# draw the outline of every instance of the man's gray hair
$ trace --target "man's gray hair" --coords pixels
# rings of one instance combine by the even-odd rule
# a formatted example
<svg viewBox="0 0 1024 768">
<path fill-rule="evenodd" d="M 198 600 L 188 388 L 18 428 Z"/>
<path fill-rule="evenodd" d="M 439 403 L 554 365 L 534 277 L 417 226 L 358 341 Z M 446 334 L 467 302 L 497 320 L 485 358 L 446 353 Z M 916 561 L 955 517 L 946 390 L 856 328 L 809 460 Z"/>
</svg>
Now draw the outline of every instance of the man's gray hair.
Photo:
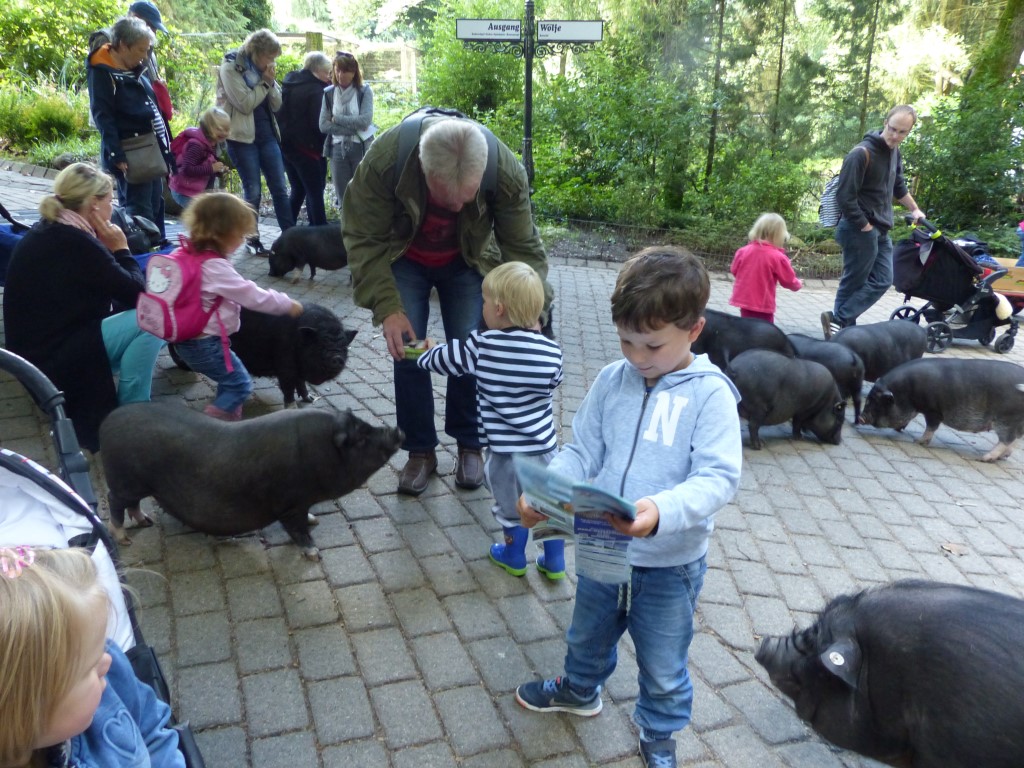
<svg viewBox="0 0 1024 768">
<path fill-rule="evenodd" d="M 474 185 L 480 185 L 487 162 L 488 148 L 486 138 L 478 126 L 470 120 L 454 118 L 437 121 L 424 131 L 420 141 L 420 163 L 426 177 L 445 189 L 450 191 L 461 190 Z"/>
<path fill-rule="evenodd" d="M 129 17 L 125 16 L 116 20 L 110 30 L 110 42 L 112 47 L 116 49 L 133 46 L 143 39 L 148 39 L 152 46 L 156 41 L 155 35 L 143 19 L 136 17 Z"/>
<path fill-rule="evenodd" d="M 322 72 L 330 73 L 331 69 L 331 60 L 325 53 L 318 51 L 314 51 L 306 54 L 303 61 L 303 69 L 315 73 Z"/>
</svg>

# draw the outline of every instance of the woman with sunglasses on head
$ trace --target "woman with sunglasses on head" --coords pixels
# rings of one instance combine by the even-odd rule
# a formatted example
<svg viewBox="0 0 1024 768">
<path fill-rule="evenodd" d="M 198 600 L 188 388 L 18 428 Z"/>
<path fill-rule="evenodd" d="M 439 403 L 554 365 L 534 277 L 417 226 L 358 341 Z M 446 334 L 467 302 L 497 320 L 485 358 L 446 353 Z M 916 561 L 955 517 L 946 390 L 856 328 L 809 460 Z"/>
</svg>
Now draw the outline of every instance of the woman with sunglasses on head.
<svg viewBox="0 0 1024 768">
<path fill-rule="evenodd" d="M 324 156 L 329 159 L 339 210 L 347 186 L 360 162 L 371 145 L 376 128 L 373 124 L 373 92 L 369 85 L 364 85 L 358 61 L 350 52 L 340 51 L 334 57 L 331 79 L 333 84 L 325 89 L 319 122 L 321 132 L 327 136 L 324 146 Z"/>
</svg>

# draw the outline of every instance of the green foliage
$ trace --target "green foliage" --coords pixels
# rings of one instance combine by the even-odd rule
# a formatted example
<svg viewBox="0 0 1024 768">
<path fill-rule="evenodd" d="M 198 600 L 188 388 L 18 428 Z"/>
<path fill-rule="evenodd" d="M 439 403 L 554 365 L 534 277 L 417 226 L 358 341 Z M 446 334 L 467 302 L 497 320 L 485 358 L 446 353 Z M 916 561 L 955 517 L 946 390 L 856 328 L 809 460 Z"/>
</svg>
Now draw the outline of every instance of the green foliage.
<svg viewBox="0 0 1024 768">
<path fill-rule="evenodd" d="M 34 0 L 30 2 L 11 2 L 0 4 L 0 36 L 4 49 L 0 69 L 0 81 L 19 84 L 44 79 L 73 86 L 85 80 L 85 60 L 90 33 L 114 20 L 123 12 L 123 3 L 118 0 L 76 0 L 72 4 L 55 0 Z"/>
<path fill-rule="evenodd" d="M 1024 190 L 1024 150 L 1019 106 L 1024 98 L 1024 84 L 1017 81 L 977 89 L 944 99 L 935 106 L 930 116 L 922 120 L 904 144 L 903 153 L 917 184 L 915 199 L 921 207 L 947 229 L 975 228 L 983 221 L 1015 223 L 1019 220 L 1019 203 Z"/>
<path fill-rule="evenodd" d="M 61 92 L 44 84 L 26 88 L 19 94 L 9 89 L 0 91 L 0 143 L 25 149 L 34 144 L 84 138 L 89 133 L 88 118 L 88 98 L 84 92 Z"/>
<path fill-rule="evenodd" d="M 419 85 L 422 103 L 454 108 L 474 116 L 494 110 L 509 102 L 522 103 L 524 70 L 520 60 L 510 55 L 467 50 L 455 36 L 455 19 L 460 18 L 519 18 L 522 14 L 522 3 L 511 0 L 452 0 L 435 17 L 432 27 L 432 35 L 423 59 Z"/>
</svg>

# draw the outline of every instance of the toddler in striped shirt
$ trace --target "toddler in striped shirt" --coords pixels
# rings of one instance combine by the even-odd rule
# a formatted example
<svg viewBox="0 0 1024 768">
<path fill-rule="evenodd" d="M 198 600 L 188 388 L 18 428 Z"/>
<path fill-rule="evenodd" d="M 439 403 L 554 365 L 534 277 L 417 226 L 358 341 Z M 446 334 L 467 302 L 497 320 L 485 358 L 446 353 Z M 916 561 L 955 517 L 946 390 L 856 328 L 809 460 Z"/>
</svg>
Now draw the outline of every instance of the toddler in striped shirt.
<svg viewBox="0 0 1024 768">
<path fill-rule="evenodd" d="M 516 453 L 537 456 L 547 464 L 556 453 L 557 436 L 552 407 L 552 393 L 562 380 L 562 354 L 558 344 L 542 335 L 539 324 L 544 302 L 544 284 L 533 268 L 522 262 L 507 262 L 487 273 L 482 283 L 484 331 L 473 331 L 465 341 L 454 340 L 441 344 L 425 339 L 426 352 L 417 359 L 419 367 L 445 376 L 476 375 L 481 445 L 486 447 L 485 480 L 496 501 L 492 509 L 504 532 L 504 541 L 490 546 L 490 560 L 513 576 L 524 576 L 527 570 L 526 547 L 530 532 L 520 525 L 516 504 L 521 492 L 514 470 L 513 457 Z M 553 581 L 565 577 L 563 540 L 544 541 L 544 553 L 536 558 L 537 569 Z"/>
</svg>

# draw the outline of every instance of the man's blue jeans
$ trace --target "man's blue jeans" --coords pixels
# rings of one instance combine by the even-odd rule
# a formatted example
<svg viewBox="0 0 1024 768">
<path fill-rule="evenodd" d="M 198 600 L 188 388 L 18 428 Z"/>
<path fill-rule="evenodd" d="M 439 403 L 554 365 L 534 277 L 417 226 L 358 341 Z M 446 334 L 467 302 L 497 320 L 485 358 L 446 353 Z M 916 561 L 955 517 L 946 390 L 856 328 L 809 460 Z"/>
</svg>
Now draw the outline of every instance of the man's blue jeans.
<svg viewBox="0 0 1024 768">
<path fill-rule="evenodd" d="M 834 310 L 835 320 L 844 326 L 855 324 L 859 316 L 875 304 L 891 287 L 893 276 L 892 256 L 893 248 L 888 232 L 876 227 L 865 233 L 852 225 L 843 218 L 836 227 L 835 238 L 842 248 L 843 258 L 843 271 L 835 299 Z"/>
<path fill-rule="evenodd" d="M 624 631 L 628 630 L 635 646 L 638 669 L 639 694 L 634 715 L 635 723 L 656 738 L 668 738 L 691 722 L 693 688 L 688 671 L 688 649 L 693 637 L 693 615 L 706 570 L 706 557 L 682 566 L 662 568 L 633 567 L 629 589 L 596 581 L 579 575 L 572 621 L 567 633 L 566 673 L 575 692 L 589 693 L 602 687 L 617 665 L 617 644 Z"/>
<path fill-rule="evenodd" d="M 221 410 L 230 413 L 244 404 L 253 391 L 253 380 L 235 353 L 229 350 L 229 354 L 234 370 L 229 372 L 226 366 L 222 341 L 219 336 L 208 336 L 175 344 L 175 350 L 184 362 L 195 372 L 206 376 L 217 384 L 217 391 L 212 404 Z"/>
<path fill-rule="evenodd" d="M 430 304 L 431 289 L 436 288 L 439 299 L 442 322 L 446 339 L 464 340 L 470 332 L 478 328 L 482 319 L 482 276 L 460 257 L 448 265 L 437 268 L 428 267 L 403 257 L 392 264 L 392 270 L 405 313 L 419 340 L 426 336 Z M 397 425 L 405 435 L 404 450 L 411 452 L 428 452 L 439 444 L 434 420 L 434 398 L 430 373 L 418 367 L 413 359 L 394 362 Z M 476 376 L 448 377 L 445 408 L 445 432 L 456 440 L 460 447 L 480 448 L 476 394 Z"/>
<path fill-rule="evenodd" d="M 228 139 L 227 146 L 228 154 L 239 173 L 243 188 L 243 199 L 259 213 L 261 197 L 261 171 L 267 182 L 279 227 L 284 231 L 295 224 L 291 211 L 282 153 L 279 143 L 272 139 L 263 142 L 244 143 Z"/>
<path fill-rule="evenodd" d="M 324 198 L 327 174 L 327 161 L 324 157 L 314 158 L 297 151 L 288 151 L 283 153 L 284 166 L 290 186 L 290 207 L 293 221 L 297 221 L 304 200 L 306 204 L 308 220 L 311 226 L 327 224 L 327 219 Z"/>
</svg>

